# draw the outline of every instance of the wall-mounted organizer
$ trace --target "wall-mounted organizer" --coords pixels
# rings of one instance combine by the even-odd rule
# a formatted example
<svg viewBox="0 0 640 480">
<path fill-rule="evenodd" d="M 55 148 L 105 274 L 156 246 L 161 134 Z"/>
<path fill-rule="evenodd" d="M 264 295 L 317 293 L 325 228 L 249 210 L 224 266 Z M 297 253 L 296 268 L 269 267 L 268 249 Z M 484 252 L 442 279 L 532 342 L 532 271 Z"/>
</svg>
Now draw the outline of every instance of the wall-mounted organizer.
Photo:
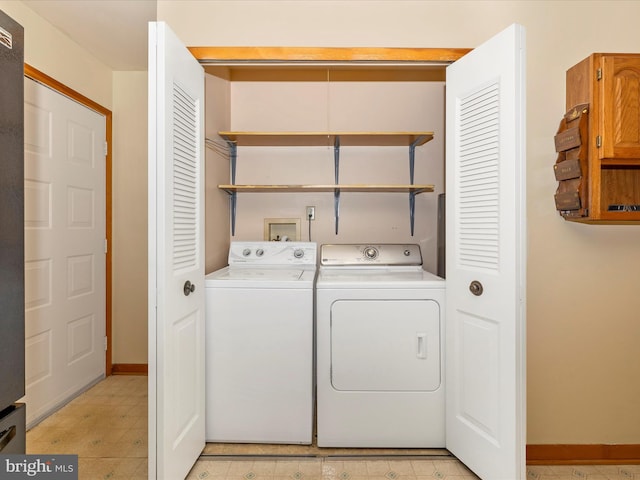
<svg viewBox="0 0 640 480">
<path fill-rule="evenodd" d="M 558 155 L 554 169 L 555 176 L 558 184 L 555 196 L 556 208 L 564 218 L 580 218 L 588 216 L 588 166 L 588 105 L 579 105 L 567 112 L 561 121 L 557 134 L 554 138 L 556 151 Z"/>
<path fill-rule="evenodd" d="M 558 156 L 554 169 L 559 183 L 556 195 L 556 206 L 561 216 L 567 220 L 588 223 L 640 223 L 640 54 L 594 53 L 569 69 L 566 75 L 566 112 L 555 139 Z"/>
<path fill-rule="evenodd" d="M 418 194 L 434 191 L 434 185 L 420 185 L 414 184 L 415 149 L 433 139 L 433 132 L 236 132 L 224 131 L 219 133 L 220 137 L 227 142 L 230 150 L 231 184 L 218 185 L 219 189 L 226 191 L 230 195 L 231 207 L 231 234 L 235 234 L 237 193 L 256 193 L 275 192 L 286 193 L 315 192 L 332 192 L 334 196 L 335 233 L 338 235 L 340 198 L 342 192 L 405 193 L 409 195 L 410 234 L 414 235 L 415 205 L 415 198 Z M 239 146 L 331 146 L 334 150 L 334 169 L 335 183 L 318 185 L 236 185 L 236 166 L 238 155 L 237 150 Z M 409 184 L 339 184 L 340 146 L 408 146 L 409 175 Z"/>
</svg>

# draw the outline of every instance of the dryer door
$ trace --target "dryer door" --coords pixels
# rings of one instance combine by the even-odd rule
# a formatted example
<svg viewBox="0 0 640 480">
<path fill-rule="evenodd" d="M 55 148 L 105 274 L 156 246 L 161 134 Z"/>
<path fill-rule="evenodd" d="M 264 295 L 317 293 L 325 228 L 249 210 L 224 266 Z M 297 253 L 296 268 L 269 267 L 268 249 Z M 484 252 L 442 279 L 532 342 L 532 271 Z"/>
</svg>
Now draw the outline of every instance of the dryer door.
<svg viewBox="0 0 640 480">
<path fill-rule="evenodd" d="M 433 391 L 438 389 L 441 382 L 440 307 L 435 300 L 338 300 L 331 307 L 331 382 L 334 389 L 344 391 Z"/>
</svg>

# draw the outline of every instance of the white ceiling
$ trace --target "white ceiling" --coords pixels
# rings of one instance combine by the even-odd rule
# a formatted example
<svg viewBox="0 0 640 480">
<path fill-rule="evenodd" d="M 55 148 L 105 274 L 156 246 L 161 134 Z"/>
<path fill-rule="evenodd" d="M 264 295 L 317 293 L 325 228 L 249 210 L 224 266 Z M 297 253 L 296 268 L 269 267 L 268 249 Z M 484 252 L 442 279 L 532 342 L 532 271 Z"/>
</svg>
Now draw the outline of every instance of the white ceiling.
<svg viewBox="0 0 640 480">
<path fill-rule="evenodd" d="M 156 0 L 23 0 L 23 3 L 56 27 L 102 62 L 115 70 L 147 70 L 147 42 L 148 22 L 156 19 Z"/>
</svg>

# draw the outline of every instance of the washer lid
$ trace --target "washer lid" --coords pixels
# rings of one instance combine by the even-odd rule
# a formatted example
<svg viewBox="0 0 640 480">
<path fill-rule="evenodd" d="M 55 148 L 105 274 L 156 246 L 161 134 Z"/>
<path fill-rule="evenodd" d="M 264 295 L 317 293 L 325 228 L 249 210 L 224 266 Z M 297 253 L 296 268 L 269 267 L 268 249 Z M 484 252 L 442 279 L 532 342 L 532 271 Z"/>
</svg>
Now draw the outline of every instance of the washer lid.
<svg viewBox="0 0 640 480">
<path fill-rule="evenodd" d="M 233 267 L 228 266 L 205 276 L 205 287 L 244 288 L 307 288 L 312 287 L 315 276 L 315 270 L 297 268 L 293 269 L 285 268 L 255 268 Z"/>
</svg>

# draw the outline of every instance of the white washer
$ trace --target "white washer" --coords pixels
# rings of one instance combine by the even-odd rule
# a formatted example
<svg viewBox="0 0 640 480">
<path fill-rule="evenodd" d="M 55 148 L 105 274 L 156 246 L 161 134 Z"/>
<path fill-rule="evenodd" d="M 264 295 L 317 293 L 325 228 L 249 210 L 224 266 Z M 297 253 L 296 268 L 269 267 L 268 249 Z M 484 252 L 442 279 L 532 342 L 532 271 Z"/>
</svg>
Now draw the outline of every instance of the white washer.
<svg viewBox="0 0 640 480">
<path fill-rule="evenodd" d="M 311 444 L 313 431 L 313 290 L 316 271 L 317 245 L 309 242 L 233 242 L 230 247 L 228 266 L 206 276 L 206 440 L 215 442 Z"/>
<path fill-rule="evenodd" d="M 443 448 L 445 444 L 445 408 L 443 358 L 445 283 L 443 279 L 423 270 L 419 245 L 384 244 L 380 245 L 322 245 L 320 255 L 320 265 L 316 286 L 317 358 L 317 444 L 321 447 L 350 447 Z"/>
</svg>

